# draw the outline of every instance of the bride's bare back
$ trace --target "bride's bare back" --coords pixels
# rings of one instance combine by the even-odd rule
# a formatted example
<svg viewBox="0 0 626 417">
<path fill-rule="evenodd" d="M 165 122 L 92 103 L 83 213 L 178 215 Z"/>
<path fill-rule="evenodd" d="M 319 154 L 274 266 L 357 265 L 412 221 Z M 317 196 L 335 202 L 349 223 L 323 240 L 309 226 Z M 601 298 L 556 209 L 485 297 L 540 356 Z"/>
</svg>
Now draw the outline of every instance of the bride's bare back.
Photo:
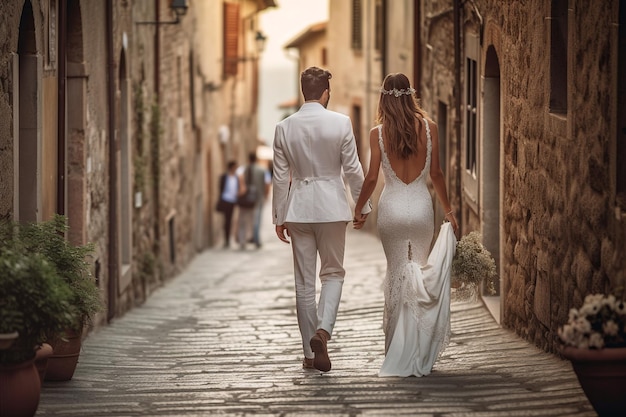
<svg viewBox="0 0 626 417">
<path fill-rule="evenodd" d="M 426 163 L 427 145 L 426 130 L 423 123 L 417 124 L 414 126 L 419 129 L 419 133 L 415 139 L 418 143 L 417 147 L 418 151 L 417 154 L 412 155 L 407 159 L 402 159 L 397 156 L 392 154 L 389 150 L 387 139 L 383 138 L 386 153 L 391 166 L 398 179 L 407 184 L 412 182 L 419 177 L 424 169 Z"/>
</svg>

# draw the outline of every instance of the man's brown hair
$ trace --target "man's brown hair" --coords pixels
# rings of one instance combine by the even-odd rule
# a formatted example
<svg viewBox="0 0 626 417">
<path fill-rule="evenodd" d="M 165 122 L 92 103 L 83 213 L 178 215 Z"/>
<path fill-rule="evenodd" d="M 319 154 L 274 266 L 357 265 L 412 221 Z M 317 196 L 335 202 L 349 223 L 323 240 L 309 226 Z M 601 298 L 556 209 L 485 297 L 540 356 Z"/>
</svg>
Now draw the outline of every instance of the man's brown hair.
<svg viewBox="0 0 626 417">
<path fill-rule="evenodd" d="M 330 90 L 329 81 L 332 77 L 332 75 L 329 71 L 316 67 L 309 67 L 301 73 L 301 85 L 302 91 L 305 101 L 314 100 L 319 100 L 326 89 Z"/>
</svg>

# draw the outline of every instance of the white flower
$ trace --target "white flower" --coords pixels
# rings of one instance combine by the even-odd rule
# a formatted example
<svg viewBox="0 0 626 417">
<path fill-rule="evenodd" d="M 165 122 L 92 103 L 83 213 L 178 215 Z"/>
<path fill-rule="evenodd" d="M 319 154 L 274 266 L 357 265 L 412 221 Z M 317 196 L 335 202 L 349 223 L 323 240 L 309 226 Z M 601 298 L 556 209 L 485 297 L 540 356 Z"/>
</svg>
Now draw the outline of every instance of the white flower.
<svg viewBox="0 0 626 417">
<path fill-rule="evenodd" d="M 580 310 L 580 314 L 587 316 L 588 315 L 595 315 L 600 310 L 602 303 L 601 299 L 593 299 L 589 301 L 591 302 L 587 302 L 587 296 L 585 303 Z"/>
<path fill-rule="evenodd" d="M 601 304 L 604 305 L 608 306 L 611 310 L 615 310 L 616 300 L 615 296 L 613 295 L 609 295 L 609 296 L 603 299 Z"/>
<path fill-rule="evenodd" d="M 591 332 L 591 325 L 589 321 L 584 317 L 579 317 L 574 323 L 574 328 L 578 331 L 585 334 Z"/>
<path fill-rule="evenodd" d="M 455 254 L 452 263 L 452 280 L 458 284 L 465 284 L 474 291 L 483 282 L 485 282 L 487 289 L 493 293 L 494 282 L 497 278 L 495 260 L 488 250 L 482 245 L 480 233 L 474 231 L 465 235 L 457 242 Z"/>
<path fill-rule="evenodd" d="M 558 329 L 558 334 L 562 341 L 567 342 L 573 339 L 574 337 L 574 331 L 573 326 L 569 324 L 565 324 L 564 326 Z"/>
<path fill-rule="evenodd" d="M 599 348 L 597 349 L 604 347 L 604 339 L 602 335 L 596 332 L 595 332 L 593 333 L 592 333 L 589 339 L 589 347 L 594 348 Z"/>
<path fill-rule="evenodd" d="M 603 330 L 605 334 L 612 336 L 617 336 L 617 335 L 619 331 L 619 326 L 612 320 L 610 320 L 603 324 Z"/>
<path fill-rule="evenodd" d="M 596 349 L 626 346 L 626 300 L 618 299 L 613 295 L 592 294 L 586 296 L 583 304 L 579 309 L 571 308 L 568 314 L 568 321 L 558 328 L 558 336 L 565 345 L 573 346 L 583 349 L 591 348 Z"/>
<path fill-rule="evenodd" d="M 573 308 L 569 310 L 569 321 L 574 321 L 578 319 L 579 313 L 577 309 Z"/>
<path fill-rule="evenodd" d="M 586 296 L 584 301 L 584 305 L 589 304 L 600 303 L 604 297 L 602 294 L 591 294 Z"/>
</svg>

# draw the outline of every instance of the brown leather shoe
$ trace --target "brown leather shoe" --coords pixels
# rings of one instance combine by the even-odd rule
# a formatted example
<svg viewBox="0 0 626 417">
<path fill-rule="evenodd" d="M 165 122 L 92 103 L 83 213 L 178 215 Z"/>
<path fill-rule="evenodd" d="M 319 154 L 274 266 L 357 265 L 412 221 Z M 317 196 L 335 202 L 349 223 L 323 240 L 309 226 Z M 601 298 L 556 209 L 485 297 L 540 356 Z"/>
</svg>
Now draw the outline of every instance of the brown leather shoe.
<svg viewBox="0 0 626 417">
<path fill-rule="evenodd" d="M 317 330 L 315 335 L 311 338 L 310 343 L 311 348 L 315 354 L 313 364 L 315 368 L 323 372 L 328 372 L 331 368 L 331 362 L 328 355 L 327 348 L 327 342 L 330 336 L 324 329 Z"/>
<path fill-rule="evenodd" d="M 302 365 L 303 369 L 314 369 L 314 359 L 312 358 L 308 358 L 304 357 Z"/>
</svg>

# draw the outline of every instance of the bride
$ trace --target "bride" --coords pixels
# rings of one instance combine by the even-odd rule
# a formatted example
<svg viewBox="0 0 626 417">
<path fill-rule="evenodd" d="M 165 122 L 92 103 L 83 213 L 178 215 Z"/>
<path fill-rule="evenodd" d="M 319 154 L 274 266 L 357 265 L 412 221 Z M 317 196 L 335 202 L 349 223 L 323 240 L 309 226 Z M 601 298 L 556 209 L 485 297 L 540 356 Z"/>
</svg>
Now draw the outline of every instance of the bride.
<svg viewBox="0 0 626 417">
<path fill-rule="evenodd" d="M 388 74 L 381 89 L 377 115 L 378 125 L 370 130 L 371 157 L 369 169 L 356 205 L 353 227 L 361 229 L 368 217 L 360 214 L 376 186 L 381 164 L 386 184 L 379 199 L 377 227 L 387 261 L 387 273 L 383 284 L 385 301 L 383 324 L 385 336 L 385 358 L 379 376 L 424 376 L 431 372 L 434 362 L 447 344 L 450 333 L 450 267 L 456 244 L 455 233 L 458 227 L 448 199 L 444 178 L 439 162 L 438 133 L 436 124 L 427 118 L 426 113 L 419 106 L 407 77 L 401 73 Z M 447 222 L 443 224 L 431 252 L 434 229 L 433 202 L 426 182 L 428 173 L 441 205 L 445 208 Z"/>
</svg>

